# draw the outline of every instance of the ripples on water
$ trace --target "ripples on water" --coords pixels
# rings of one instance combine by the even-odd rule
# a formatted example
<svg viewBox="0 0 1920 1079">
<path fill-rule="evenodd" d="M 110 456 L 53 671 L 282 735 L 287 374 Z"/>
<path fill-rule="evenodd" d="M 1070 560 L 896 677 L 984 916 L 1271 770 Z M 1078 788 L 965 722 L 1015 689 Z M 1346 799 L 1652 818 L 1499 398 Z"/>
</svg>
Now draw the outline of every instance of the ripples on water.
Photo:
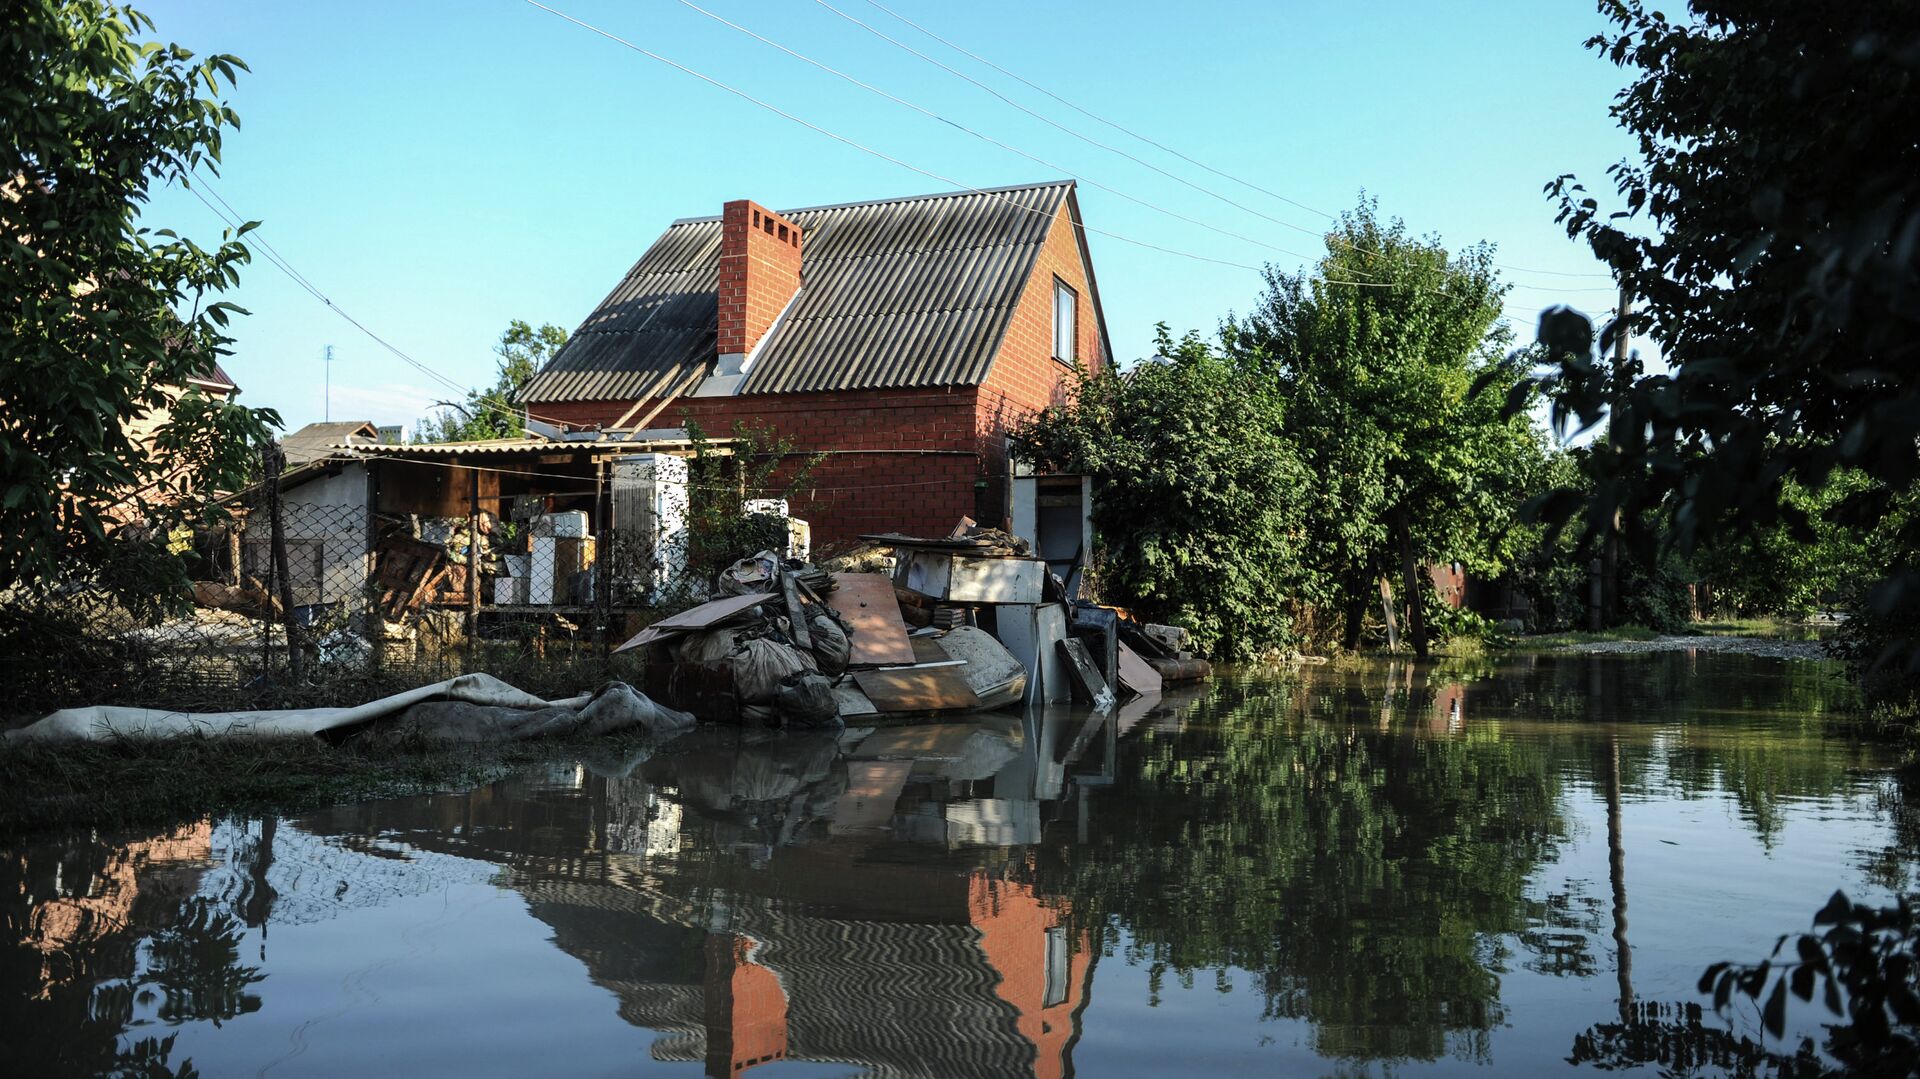
<svg viewBox="0 0 1920 1079">
<path fill-rule="evenodd" d="M 629 1073 L 938 1076 L 1476 1072 L 1699 1064 L 1708 1072 L 1768 1067 L 1751 1016 L 1702 1014 L 1693 983 L 1712 960 L 1762 958 L 1780 933 L 1801 928 L 1836 886 L 1872 900 L 1912 885 L 1919 825 L 1888 759 L 1827 732 L 1844 691 L 1826 666 L 1736 655 L 1519 658 L 1464 667 L 1379 663 L 1281 678 L 1240 677 L 1101 717 L 1073 711 L 830 736 L 757 738 L 702 729 L 645 760 L 575 761 L 467 792 L 343 806 L 297 818 L 204 820 L 138 834 L 31 843 L 0 853 L 1 1044 L 19 1074 L 160 1073 L 191 1066 L 209 1075 Z M 1820 1034 L 1815 1014 L 1800 1014 L 1781 1052 Z"/>
</svg>

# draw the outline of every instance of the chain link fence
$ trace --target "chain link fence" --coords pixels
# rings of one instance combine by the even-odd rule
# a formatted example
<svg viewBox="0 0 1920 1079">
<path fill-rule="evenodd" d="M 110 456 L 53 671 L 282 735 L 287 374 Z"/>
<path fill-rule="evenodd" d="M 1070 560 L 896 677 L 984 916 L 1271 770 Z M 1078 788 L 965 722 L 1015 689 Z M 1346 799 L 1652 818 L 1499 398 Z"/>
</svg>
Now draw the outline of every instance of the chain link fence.
<svg viewBox="0 0 1920 1079">
<path fill-rule="evenodd" d="M 653 546 L 630 538 L 560 537 L 552 544 L 505 529 L 496 541 L 482 525 L 481 573 L 471 573 L 470 519 L 424 519 L 371 514 L 363 507 L 260 499 L 234 505 L 228 521 L 176 537 L 169 545 L 195 577 L 191 596 L 174 597 L 163 614 L 141 614 L 86 582 L 0 595 L 0 682 L 10 689 L 0 701 L 0 727 L 69 706 L 116 704 L 198 711 L 359 703 L 385 692 L 482 670 L 536 693 L 571 696 L 611 677 L 638 678 L 611 649 L 640 627 L 643 603 L 657 592 L 642 582 L 659 580 Z"/>
</svg>

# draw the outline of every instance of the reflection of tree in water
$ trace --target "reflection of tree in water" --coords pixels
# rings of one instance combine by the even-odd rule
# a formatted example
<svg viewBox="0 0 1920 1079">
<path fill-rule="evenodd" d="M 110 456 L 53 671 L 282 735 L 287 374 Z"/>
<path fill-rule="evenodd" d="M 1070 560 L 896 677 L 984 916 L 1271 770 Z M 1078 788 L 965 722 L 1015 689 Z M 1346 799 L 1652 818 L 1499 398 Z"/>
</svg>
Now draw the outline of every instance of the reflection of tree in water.
<svg viewBox="0 0 1920 1079">
<path fill-rule="evenodd" d="M 1817 1055 L 1810 1040 L 1803 1040 L 1796 1052 L 1787 1054 L 1770 1051 L 1764 1045 L 1720 1027 L 1707 1024 L 1705 1008 L 1696 1003 L 1671 1004 L 1655 1002 L 1633 1005 L 1622 1022 L 1597 1024 L 1575 1037 L 1568 1063 L 1615 1071 L 1657 1064 L 1664 1075 L 1717 1074 L 1743 1079 L 1764 1076 L 1791 1079 L 1831 1075 Z"/>
<path fill-rule="evenodd" d="M 1497 728 L 1475 723 L 1458 735 L 1429 738 L 1415 729 L 1449 721 L 1434 711 L 1434 691 L 1400 683 L 1383 699 L 1360 688 L 1309 684 L 1298 701 L 1226 684 L 1202 699 L 1180 733 L 1150 732 L 1123 751 L 1118 783 L 1093 814 L 1091 841 L 1065 852 L 1059 887 L 1074 898 L 1076 913 L 1093 926 L 1116 914 L 1131 935 L 1134 959 L 1181 971 L 1234 966 L 1256 972 L 1268 1016 L 1305 1019 L 1314 1025 L 1316 1051 L 1335 1057 L 1432 1059 L 1447 1053 L 1484 1060 L 1488 1031 L 1502 1020 L 1498 980 L 1512 957 L 1503 941 L 1563 915 L 1525 897 L 1527 882 L 1563 836 L 1557 777 L 1536 745 L 1501 739 Z M 1547 962 L 1583 970 L 1592 966 L 1573 940 L 1561 936 L 1546 950 Z"/>
<path fill-rule="evenodd" d="M 260 1007 L 260 998 L 246 989 L 264 978 L 257 968 L 241 963 L 240 946 L 244 928 L 237 918 L 217 908 L 211 899 L 197 897 L 182 904 L 171 923 L 160 928 L 148 941 L 146 956 L 149 966 L 144 991 L 159 993 L 158 1018 L 172 1024 L 201 1020 L 217 1024 Z"/>
<path fill-rule="evenodd" d="M 259 1007 L 259 998 L 247 989 L 262 978 L 258 968 L 242 963 L 241 946 L 247 926 L 224 905 L 198 895 L 211 861 L 212 825 L 202 822 L 129 839 L 97 836 L 30 846 L 0 861 L 0 921 L 8 938 L 0 950 L 0 984 L 17 988 L 0 1002 L 0 1055 L 17 1074 L 192 1075 L 191 1062 L 170 1063 L 174 1037 L 135 1037 L 131 1034 L 155 1019 L 170 1025 L 199 1021 L 221 1022 Z"/>
</svg>

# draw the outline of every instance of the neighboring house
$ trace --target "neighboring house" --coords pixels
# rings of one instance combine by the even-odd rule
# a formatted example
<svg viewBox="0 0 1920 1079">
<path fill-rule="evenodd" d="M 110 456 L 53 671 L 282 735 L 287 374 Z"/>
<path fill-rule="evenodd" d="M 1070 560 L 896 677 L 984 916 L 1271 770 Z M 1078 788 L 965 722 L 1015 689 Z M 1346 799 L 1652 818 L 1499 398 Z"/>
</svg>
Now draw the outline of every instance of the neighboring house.
<svg viewBox="0 0 1920 1079">
<path fill-rule="evenodd" d="M 310 423 L 282 438 L 281 446 L 289 468 L 341 455 L 336 446 L 378 445 L 382 440 L 381 431 L 370 421 L 338 421 Z"/>
<path fill-rule="evenodd" d="M 1004 527 L 1011 517 L 1007 431 L 1019 420 L 1063 399 L 1075 363 L 1096 371 L 1113 359 L 1073 183 L 1058 182 L 773 212 L 749 200 L 728 202 L 720 216 L 677 220 L 661 235 L 555 356 L 521 391 L 518 401 L 536 424 L 621 431 L 692 421 L 712 435 L 727 435 L 736 421 L 766 426 L 792 442 L 795 453 L 831 452 L 791 503 L 794 515 L 811 521 L 815 542 L 843 543 L 864 532 L 897 531 L 943 534 L 963 515 Z"/>
<path fill-rule="evenodd" d="M 207 376 L 188 379 L 185 386 L 166 385 L 167 405 L 144 412 L 122 423 L 122 429 L 131 443 L 150 445 L 159 430 L 171 420 L 172 404 L 190 392 L 196 392 L 219 403 L 229 403 L 240 394 L 240 389 L 217 362 Z M 186 466 L 175 465 L 158 478 L 137 489 L 129 489 L 123 500 L 109 511 L 109 515 L 122 523 L 142 519 L 140 508 L 143 504 L 171 502 Z"/>
</svg>

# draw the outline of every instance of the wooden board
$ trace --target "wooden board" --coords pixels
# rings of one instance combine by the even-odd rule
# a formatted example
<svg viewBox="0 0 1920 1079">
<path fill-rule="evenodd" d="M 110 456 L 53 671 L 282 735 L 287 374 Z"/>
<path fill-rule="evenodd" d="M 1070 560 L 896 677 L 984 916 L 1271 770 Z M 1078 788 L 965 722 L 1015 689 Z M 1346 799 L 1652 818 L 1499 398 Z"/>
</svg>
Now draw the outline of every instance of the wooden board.
<svg viewBox="0 0 1920 1079">
<path fill-rule="evenodd" d="M 617 653 L 641 647 L 654 641 L 723 624 L 729 619 L 739 616 L 756 606 L 774 601 L 776 597 L 766 594 L 751 594 L 714 600 L 667 617 L 650 625 L 613 651 Z"/>
<path fill-rule="evenodd" d="M 915 660 L 891 581 L 886 575 L 875 573 L 840 573 L 833 575 L 836 587 L 824 597 L 849 631 L 850 666 L 911 665 Z"/>
<path fill-rule="evenodd" d="M 1163 678 L 1143 658 L 1124 642 L 1119 642 L 1118 650 L 1119 681 L 1123 687 L 1137 694 L 1144 695 L 1159 694 L 1163 688 Z"/>
<path fill-rule="evenodd" d="M 938 666 L 897 667 L 880 670 L 858 670 L 851 673 L 861 690 L 882 713 L 960 710 L 980 708 L 980 701 L 964 675 L 964 663 Z"/>
<path fill-rule="evenodd" d="M 895 806 L 912 770 L 913 761 L 854 761 L 847 764 L 848 786 L 838 800 L 830 816 L 829 832 L 836 835 L 869 831 L 884 831 L 891 823 Z"/>
<path fill-rule="evenodd" d="M 913 650 L 915 664 L 949 663 L 954 659 L 935 637 L 927 636 L 910 637 L 910 644 Z"/>
</svg>

